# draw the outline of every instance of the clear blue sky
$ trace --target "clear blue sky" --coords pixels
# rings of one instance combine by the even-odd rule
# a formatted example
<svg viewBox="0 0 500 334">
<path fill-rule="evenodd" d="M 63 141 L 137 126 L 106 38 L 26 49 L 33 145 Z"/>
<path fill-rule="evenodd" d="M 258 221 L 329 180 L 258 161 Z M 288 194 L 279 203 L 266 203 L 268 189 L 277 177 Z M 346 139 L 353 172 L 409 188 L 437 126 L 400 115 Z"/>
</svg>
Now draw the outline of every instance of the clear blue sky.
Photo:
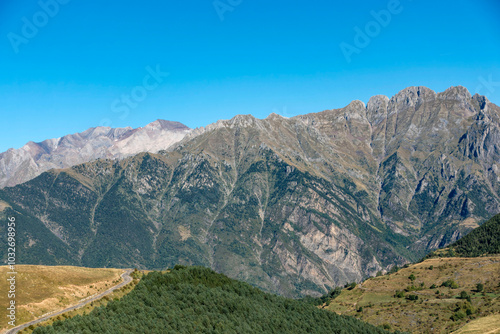
<svg viewBox="0 0 500 334">
<path fill-rule="evenodd" d="M 203 126 L 222 118 L 230 118 L 237 114 L 251 114 L 262 119 L 272 112 L 288 116 L 342 107 L 357 98 L 365 102 L 373 95 L 380 94 L 391 96 L 407 86 L 423 85 L 440 92 L 453 85 L 463 85 L 473 93 L 477 91 L 496 103 L 500 104 L 500 4 L 497 0 L 457 1 L 401 0 L 398 7 L 391 1 L 292 1 L 236 0 L 130 1 L 62 0 L 57 10 L 49 0 L 48 15 L 35 0 L 0 0 L 0 151 L 20 147 L 30 140 L 39 141 L 81 131 L 102 124 L 118 127 L 127 126 L 140 127 L 158 118 L 179 121 L 191 127 Z M 158 64 L 160 72 L 168 72 L 169 76 L 160 76 L 158 85 L 146 69 L 156 70 Z M 393 12 L 390 18 L 382 15 L 377 25 L 372 13 L 390 8 Z M 342 51 L 341 45 L 357 48 L 348 62 Z M 364 34 L 368 28 L 370 40 L 355 39 L 357 26 Z M 131 101 L 122 100 L 133 93 Z"/>
</svg>

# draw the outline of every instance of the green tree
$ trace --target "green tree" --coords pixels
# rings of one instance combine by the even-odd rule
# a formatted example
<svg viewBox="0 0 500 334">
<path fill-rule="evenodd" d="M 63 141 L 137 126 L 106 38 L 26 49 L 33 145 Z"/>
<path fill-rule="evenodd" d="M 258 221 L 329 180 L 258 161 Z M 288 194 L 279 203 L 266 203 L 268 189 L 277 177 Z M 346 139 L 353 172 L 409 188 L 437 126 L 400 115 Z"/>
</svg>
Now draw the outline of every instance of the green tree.
<svg viewBox="0 0 500 334">
<path fill-rule="evenodd" d="M 395 297 L 398 298 L 404 298 L 405 296 L 405 292 L 400 290 L 397 290 L 395 293 Z"/>
<path fill-rule="evenodd" d="M 409 295 L 405 298 L 409 300 L 411 301 L 415 301 L 418 300 L 418 295 L 412 294 Z"/>
<path fill-rule="evenodd" d="M 443 282 L 441 286 L 448 287 L 452 289 L 457 289 L 459 287 L 457 283 L 452 279 L 449 279 L 444 282 Z"/>
<path fill-rule="evenodd" d="M 465 291 L 461 291 L 459 297 L 461 299 L 468 299 L 469 297 L 468 293 Z"/>
<path fill-rule="evenodd" d="M 466 314 L 462 311 L 461 310 L 456 312 L 451 316 L 451 318 L 453 321 L 457 321 L 462 319 L 466 317 Z"/>
</svg>

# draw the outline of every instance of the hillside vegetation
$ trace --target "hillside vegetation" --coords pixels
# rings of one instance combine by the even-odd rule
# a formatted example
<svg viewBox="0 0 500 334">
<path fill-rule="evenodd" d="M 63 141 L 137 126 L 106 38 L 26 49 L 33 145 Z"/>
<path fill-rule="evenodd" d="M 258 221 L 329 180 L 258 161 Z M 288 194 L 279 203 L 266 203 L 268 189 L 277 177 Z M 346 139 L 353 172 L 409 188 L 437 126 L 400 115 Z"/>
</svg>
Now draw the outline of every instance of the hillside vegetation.
<svg viewBox="0 0 500 334">
<path fill-rule="evenodd" d="M 418 333 L 449 333 L 463 326 L 469 321 L 500 313 L 500 256 L 493 256 L 473 258 L 433 258 L 407 267 L 387 275 L 371 278 L 353 288 L 346 288 L 334 299 L 327 300 L 323 307 L 329 310 L 342 314 L 355 316 L 371 324 L 388 328 Z M 490 321 L 480 323 L 486 328 Z"/>
<path fill-rule="evenodd" d="M 429 254 L 424 261 L 399 269 L 394 267 L 390 274 L 369 279 L 357 286 L 352 285 L 350 289 L 334 290 L 333 294 L 315 300 L 328 309 L 339 313 L 353 315 L 375 325 L 420 333 L 448 333 L 461 327 L 470 322 L 467 327 L 463 327 L 459 333 L 495 333 L 490 330 L 498 325 L 498 314 L 500 310 L 500 257 L 499 253 L 500 227 L 500 215 L 496 215 L 466 236 L 448 247 Z M 456 257 L 444 257 L 454 255 Z"/>
<path fill-rule="evenodd" d="M 444 248 L 429 253 L 424 259 L 439 257 L 477 257 L 487 255 L 500 254 L 500 213 L 490 219 L 479 227 L 475 229 L 461 239 Z"/>
<path fill-rule="evenodd" d="M 384 333 L 385 331 L 351 317 L 341 316 L 331 312 L 326 312 L 306 303 L 265 293 L 245 283 L 230 279 L 207 268 L 177 266 L 168 273 L 153 272 L 145 276 L 132 292 L 120 299 L 110 302 L 107 306 L 94 309 L 90 314 L 56 322 L 52 326 L 36 328 L 34 334 L 54 333 L 166 333 L 171 332 L 182 333 Z"/>
<path fill-rule="evenodd" d="M 487 254 L 500 254 L 500 214 L 495 216 L 481 226 L 481 227 L 474 230 L 463 238 L 449 246 L 449 247 L 456 256 L 467 257 L 475 257 Z"/>
</svg>

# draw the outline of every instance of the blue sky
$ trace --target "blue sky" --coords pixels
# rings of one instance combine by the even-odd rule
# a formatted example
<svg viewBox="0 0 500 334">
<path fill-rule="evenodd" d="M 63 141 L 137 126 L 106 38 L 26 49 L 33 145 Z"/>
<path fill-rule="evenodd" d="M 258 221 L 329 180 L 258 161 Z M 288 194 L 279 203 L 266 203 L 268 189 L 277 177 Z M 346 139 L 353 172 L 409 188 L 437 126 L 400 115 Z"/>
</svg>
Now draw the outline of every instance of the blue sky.
<svg viewBox="0 0 500 334">
<path fill-rule="evenodd" d="M 374 1 L 296 1 L 228 0 L 139 1 L 51 0 L 1 0 L 0 8 L 0 151 L 20 147 L 30 140 L 37 141 L 83 131 L 90 127 L 101 125 L 140 127 L 158 118 L 179 121 L 191 127 L 204 126 L 217 120 L 230 118 L 237 114 L 251 114 L 262 119 L 272 112 L 288 116 L 342 107 L 356 98 L 366 102 L 371 95 L 382 94 L 391 96 L 407 86 L 423 85 L 440 92 L 453 85 L 463 85 L 471 91 L 485 95 L 493 102 L 500 104 L 500 4 L 495 0 L 461 1 L 394 0 Z"/>
</svg>

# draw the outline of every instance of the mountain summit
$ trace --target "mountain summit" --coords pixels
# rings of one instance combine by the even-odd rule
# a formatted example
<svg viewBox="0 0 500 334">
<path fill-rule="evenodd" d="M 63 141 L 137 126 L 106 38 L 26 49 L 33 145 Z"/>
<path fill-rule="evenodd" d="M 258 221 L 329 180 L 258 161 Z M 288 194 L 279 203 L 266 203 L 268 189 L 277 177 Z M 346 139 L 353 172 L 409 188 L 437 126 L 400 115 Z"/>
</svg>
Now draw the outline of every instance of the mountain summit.
<svg viewBox="0 0 500 334">
<path fill-rule="evenodd" d="M 265 119 L 257 119 L 250 115 L 241 115 L 193 130 L 179 142 L 158 154 L 140 154 L 117 161 L 99 160 L 65 169 L 49 171 L 26 183 L 0 191 L 4 212 L 13 208 L 29 222 L 25 231 L 19 234 L 22 261 L 47 264 L 63 263 L 97 267 L 163 268 L 178 263 L 203 265 L 276 293 L 292 296 L 323 293 L 329 289 L 420 258 L 429 251 L 452 242 L 500 211 L 500 108 L 480 95 L 472 96 L 464 87 L 453 87 L 439 94 L 423 87 L 408 87 L 392 97 L 374 96 L 365 104 L 357 100 L 342 108 L 288 118 L 272 115 Z"/>
<path fill-rule="evenodd" d="M 0 188 L 11 186 L 25 182 L 52 168 L 65 168 L 101 158 L 122 158 L 142 152 L 150 152 L 155 153 L 162 149 L 166 149 L 183 138 L 191 130 L 181 123 L 162 120 L 158 120 L 141 128 L 133 129 L 131 127 L 121 128 L 97 127 L 89 129 L 81 133 L 68 135 L 61 138 L 49 139 L 39 143 L 30 142 L 19 149 L 12 149 L 0 154 Z"/>
</svg>

